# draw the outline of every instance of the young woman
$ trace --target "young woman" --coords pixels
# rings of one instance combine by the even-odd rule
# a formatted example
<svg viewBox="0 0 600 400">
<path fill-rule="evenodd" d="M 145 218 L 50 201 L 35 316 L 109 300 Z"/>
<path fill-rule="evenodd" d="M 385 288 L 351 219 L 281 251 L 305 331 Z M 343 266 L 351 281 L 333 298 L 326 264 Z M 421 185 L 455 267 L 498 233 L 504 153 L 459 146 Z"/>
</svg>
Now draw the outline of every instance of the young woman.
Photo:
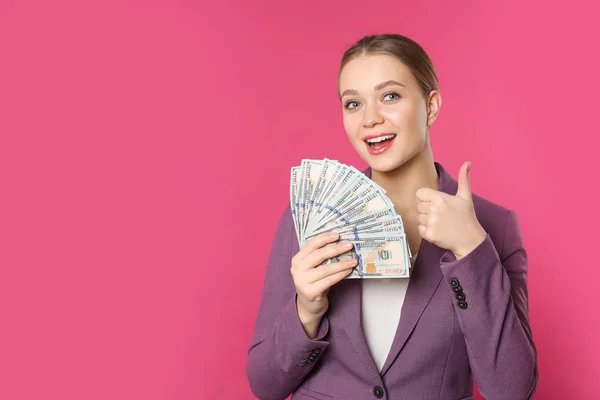
<svg viewBox="0 0 600 400">
<path fill-rule="evenodd" d="M 389 34 L 365 37 L 348 50 L 342 58 L 338 84 L 345 131 L 359 154 L 370 167 L 364 173 L 386 190 L 403 222 L 413 258 L 410 279 L 344 279 L 356 264 L 345 261 L 318 267 L 324 260 L 347 251 L 351 243 L 326 244 L 337 241 L 337 235 L 323 234 L 312 239 L 299 250 L 290 208 L 286 210 L 278 227 L 270 255 L 259 313 L 249 352 L 246 370 L 252 391 L 259 399 L 284 399 L 292 393 L 294 399 L 419 399 L 472 399 L 474 379 L 483 397 L 488 400 L 528 399 L 534 394 L 537 381 L 537 355 L 528 318 L 527 259 L 516 213 L 472 193 L 469 181 L 470 162 L 463 163 L 456 181 L 433 157 L 430 141 L 430 129 L 439 114 L 442 102 L 435 72 L 430 59 L 421 46 L 405 36 Z"/>
</svg>

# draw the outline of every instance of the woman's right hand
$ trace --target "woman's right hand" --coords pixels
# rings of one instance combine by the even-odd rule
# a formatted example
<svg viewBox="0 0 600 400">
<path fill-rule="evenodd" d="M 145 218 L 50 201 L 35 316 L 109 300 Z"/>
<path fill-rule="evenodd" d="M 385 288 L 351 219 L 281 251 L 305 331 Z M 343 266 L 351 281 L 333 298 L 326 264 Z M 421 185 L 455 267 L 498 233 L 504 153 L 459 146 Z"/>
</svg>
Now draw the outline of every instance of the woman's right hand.
<svg viewBox="0 0 600 400">
<path fill-rule="evenodd" d="M 346 241 L 333 245 L 325 246 L 338 240 L 339 234 L 328 232 L 319 235 L 309 240 L 292 259 L 291 271 L 297 293 L 297 307 L 300 320 L 308 337 L 312 339 L 316 336 L 321 319 L 326 312 L 329 306 L 327 295 L 329 288 L 349 275 L 358 262 L 354 259 L 342 261 L 325 265 L 319 265 L 328 259 L 347 252 L 352 249 L 352 243 Z"/>
</svg>

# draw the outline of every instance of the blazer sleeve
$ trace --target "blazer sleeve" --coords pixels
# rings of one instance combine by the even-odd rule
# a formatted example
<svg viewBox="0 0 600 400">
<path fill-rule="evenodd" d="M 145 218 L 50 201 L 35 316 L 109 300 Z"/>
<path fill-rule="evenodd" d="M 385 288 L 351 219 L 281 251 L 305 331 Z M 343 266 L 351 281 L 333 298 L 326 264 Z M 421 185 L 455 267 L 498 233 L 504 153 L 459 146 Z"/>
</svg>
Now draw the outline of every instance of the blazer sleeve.
<svg viewBox="0 0 600 400">
<path fill-rule="evenodd" d="M 451 252 L 445 253 L 441 260 L 441 268 L 449 290 L 454 300 L 454 308 L 465 339 L 469 359 L 474 379 L 481 394 L 487 400 L 513 399 L 518 400 L 531 398 L 536 389 L 538 377 L 537 354 L 532 335 L 528 313 L 528 296 L 527 281 L 528 265 L 527 254 L 524 248 L 518 217 L 514 211 L 508 209 L 502 251 L 498 254 L 489 234 L 481 244 L 464 258 L 457 260 Z"/>
<path fill-rule="evenodd" d="M 246 373 L 252 393 L 261 400 L 282 400 L 289 396 L 301 383 L 314 367 L 329 343 L 326 338 L 330 324 L 326 315 L 322 318 L 316 338 L 311 340 L 306 334 L 299 318 L 296 305 L 296 290 L 290 270 L 292 257 L 299 251 L 293 220 L 288 205 L 279 223 L 272 245 L 267 265 L 261 301 L 246 364 Z"/>
</svg>

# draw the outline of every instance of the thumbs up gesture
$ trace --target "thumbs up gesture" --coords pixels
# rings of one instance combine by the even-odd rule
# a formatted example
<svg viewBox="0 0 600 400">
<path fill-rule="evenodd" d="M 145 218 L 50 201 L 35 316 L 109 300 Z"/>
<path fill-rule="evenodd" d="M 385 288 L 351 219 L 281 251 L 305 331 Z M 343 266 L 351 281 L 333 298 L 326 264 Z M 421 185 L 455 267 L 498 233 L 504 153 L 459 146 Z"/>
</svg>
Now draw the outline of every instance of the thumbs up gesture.
<svg viewBox="0 0 600 400">
<path fill-rule="evenodd" d="M 469 174 L 471 163 L 466 161 L 462 166 L 459 173 L 457 195 L 450 195 L 446 193 L 428 188 L 417 189 L 418 230 L 422 238 L 442 248 L 452 251 L 457 259 L 463 258 L 485 240 L 487 234 L 478 221 L 475 214 L 470 186 Z"/>
</svg>

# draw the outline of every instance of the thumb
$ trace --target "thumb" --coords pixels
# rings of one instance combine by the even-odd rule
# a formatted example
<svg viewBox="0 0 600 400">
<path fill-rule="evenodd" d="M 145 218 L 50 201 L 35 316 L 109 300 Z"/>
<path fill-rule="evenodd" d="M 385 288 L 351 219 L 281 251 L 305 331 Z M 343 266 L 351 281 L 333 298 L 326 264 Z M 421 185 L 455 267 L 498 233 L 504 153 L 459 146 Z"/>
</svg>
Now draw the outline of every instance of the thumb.
<svg viewBox="0 0 600 400">
<path fill-rule="evenodd" d="M 471 161 L 463 163 L 459 172 L 458 183 L 458 187 L 457 191 L 456 196 L 460 197 L 466 200 L 471 200 L 470 176 L 469 176 L 471 165 Z"/>
</svg>

